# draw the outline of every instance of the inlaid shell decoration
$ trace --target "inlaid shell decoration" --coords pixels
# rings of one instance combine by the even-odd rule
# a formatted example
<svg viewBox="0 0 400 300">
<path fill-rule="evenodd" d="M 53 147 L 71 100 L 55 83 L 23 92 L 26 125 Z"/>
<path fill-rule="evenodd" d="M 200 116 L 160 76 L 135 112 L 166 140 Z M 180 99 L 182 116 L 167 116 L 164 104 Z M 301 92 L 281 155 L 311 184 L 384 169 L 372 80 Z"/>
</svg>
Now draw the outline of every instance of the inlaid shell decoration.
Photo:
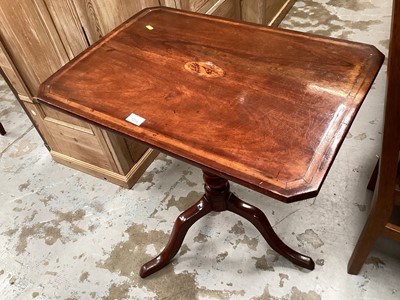
<svg viewBox="0 0 400 300">
<path fill-rule="evenodd" d="M 190 73 L 209 78 L 215 78 L 222 77 L 225 75 L 225 71 L 213 63 L 211 62 L 187 62 L 184 66 L 185 69 Z"/>
</svg>

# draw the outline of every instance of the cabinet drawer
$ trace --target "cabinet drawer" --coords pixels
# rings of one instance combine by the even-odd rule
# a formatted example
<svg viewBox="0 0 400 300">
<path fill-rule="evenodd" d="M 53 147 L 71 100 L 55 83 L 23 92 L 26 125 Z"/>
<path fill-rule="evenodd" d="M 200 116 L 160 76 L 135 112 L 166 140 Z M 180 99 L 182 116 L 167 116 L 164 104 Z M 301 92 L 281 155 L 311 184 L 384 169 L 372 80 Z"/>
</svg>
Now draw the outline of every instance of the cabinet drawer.
<svg viewBox="0 0 400 300">
<path fill-rule="evenodd" d="M 68 127 L 75 130 L 88 133 L 93 134 L 93 132 L 90 125 L 87 123 L 60 111 L 43 104 L 41 104 L 42 115 L 43 119 L 47 122 L 56 124 L 61 126 Z"/>
<path fill-rule="evenodd" d="M 95 165 L 101 168 L 111 170 L 117 172 L 117 168 L 113 162 L 112 158 L 105 146 L 104 138 L 100 129 L 76 118 L 52 108 L 44 104 L 40 104 L 40 114 L 44 124 L 53 141 L 50 145 L 51 149 L 55 151 L 87 163 Z"/>
<path fill-rule="evenodd" d="M 101 136 L 97 136 L 97 134 L 84 132 L 68 127 L 59 125 L 51 122 L 46 122 L 46 126 L 56 144 L 52 149 L 63 154 L 99 167 L 108 170 L 118 171 L 113 165 L 107 157 L 100 142 Z"/>
<path fill-rule="evenodd" d="M 45 121 L 46 128 L 51 135 L 55 143 L 51 145 L 52 150 L 63 154 L 78 160 L 94 165 L 98 167 L 116 172 L 118 171 L 107 156 L 100 141 L 102 137 L 99 129 L 97 133 L 95 129 L 91 133 L 78 130 L 71 127 L 60 125 L 56 123 Z"/>
</svg>

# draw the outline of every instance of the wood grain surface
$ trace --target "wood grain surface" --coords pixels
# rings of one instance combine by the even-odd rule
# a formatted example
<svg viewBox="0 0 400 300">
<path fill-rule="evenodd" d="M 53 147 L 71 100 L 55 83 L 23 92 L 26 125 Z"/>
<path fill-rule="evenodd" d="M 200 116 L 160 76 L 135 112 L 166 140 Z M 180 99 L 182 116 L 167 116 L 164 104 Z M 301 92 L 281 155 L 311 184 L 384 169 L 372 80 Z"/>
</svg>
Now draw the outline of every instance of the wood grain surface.
<svg viewBox="0 0 400 300">
<path fill-rule="evenodd" d="M 165 8 L 144 10 L 124 23 L 65 66 L 41 85 L 40 100 L 94 123 L 135 139 L 174 156 L 282 201 L 290 202 L 311 197 L 316 195 L 353 120 L 383 61 L 383 55 L 373 46 L 248 24 Z M 201 76 L 186 69 L 185 64 L 202 61 L 217 66 L 223 76 Z M 138 127 L 125 120 L 132 112 L 146 120 Z"/>
<path fill-rule="evenodd" d="M 0 6 L 0 41 L 4 48 L 8 54 L 22 79 L 25 86 L 29 89 L 28 93 L 23 96 L 36 95 L 38 89 L 40 84 L 69 60 L 68 56 L 60 40 L 53 37 L 57 35 L 56 29 L 47 10 L 43 8 L 44 2 L 39 0 L 29 1 L 21 1 L 17 3 L 11 0 L 3 0 Z"/>
</svg>

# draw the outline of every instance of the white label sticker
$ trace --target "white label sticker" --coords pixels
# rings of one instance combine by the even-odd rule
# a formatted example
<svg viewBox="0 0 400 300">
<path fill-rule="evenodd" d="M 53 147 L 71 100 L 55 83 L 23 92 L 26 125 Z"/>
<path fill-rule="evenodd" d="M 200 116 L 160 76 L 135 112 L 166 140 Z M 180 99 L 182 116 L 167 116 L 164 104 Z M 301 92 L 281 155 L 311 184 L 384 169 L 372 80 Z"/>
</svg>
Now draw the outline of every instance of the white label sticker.
<svg viewBox="0 0 400 300">
<path fill-rule="evenodd" d="M 132 113 L 126 118 L 126 122 L 127 121 L 137 126 L 140 126 L 145 120 L 145 119 L 133 113 Z"/>
</svg>

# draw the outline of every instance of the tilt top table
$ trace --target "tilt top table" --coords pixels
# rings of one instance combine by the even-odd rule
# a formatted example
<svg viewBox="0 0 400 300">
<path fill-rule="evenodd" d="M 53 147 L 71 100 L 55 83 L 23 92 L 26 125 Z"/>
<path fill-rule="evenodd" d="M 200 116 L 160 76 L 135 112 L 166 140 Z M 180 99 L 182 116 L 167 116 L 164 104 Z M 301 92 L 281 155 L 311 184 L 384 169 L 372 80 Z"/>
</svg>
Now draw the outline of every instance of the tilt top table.
<svg viewBox="0 0 400 300">
<path fill-rule="evenodd" d="M 279 29 L 265 27 L 165 8 L 153 8 L 141 11 L 67 64 L 41 85 L 38 100 L 93 123 L 136 140 L 203 169 L 206 193 L 196 204 L 184 212 L 177 218 L 168 243 L 160 255 L 141 267 L 140 276 L 145 277 L 164 267 L 177 253 L 190 226 L 209 212 L 229 210 L 249 220 L 260 232 L 273 249 L 297 265 L 311 270 L 315 267 L 312 259 L 293 250 L 283 243 L 273 230 L 262 210 L 244 202 L 230 192 L 228 179 L 281 201 L 292 202 L 316 196 L 337 152 L 383 61 L 383 55 L 372 46 Z"/>
</svg>

